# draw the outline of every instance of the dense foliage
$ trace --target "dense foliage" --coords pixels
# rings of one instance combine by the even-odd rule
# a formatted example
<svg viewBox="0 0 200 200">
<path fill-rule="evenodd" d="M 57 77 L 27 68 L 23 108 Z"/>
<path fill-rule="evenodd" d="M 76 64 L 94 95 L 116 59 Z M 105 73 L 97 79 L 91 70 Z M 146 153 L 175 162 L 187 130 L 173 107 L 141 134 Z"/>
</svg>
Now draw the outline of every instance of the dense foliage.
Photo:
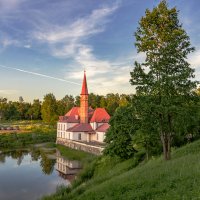
<svg viewBox="0 0 200 200">
<path fill-rule="evenodd" d="M 200 106 L 199 89 L 195 90 L 197 86 L 197 81 L 193 81 L 194 76 L 194 72 L 187 60 L 188 54 L 194 50 L 190 43 L 189 38 L 183 28 L 178 19 L 178 11 L 174 8 L 169 9 L 166 1 L 161 1 L 158 6 L 151 11 L 147 9 L 145 15 L 139 22 L 139 26 L 135 34 L 136 40 L 135 44 L 138 51 L 145 54 L 145 60 L 141 63 L 135 62 L 135 66 L 131 74 L 130 83 L 136 87 L 136 95 L 132 97 L 132 100 L 130 104 L 117 109 L 110 121 L 111 126 L 108 132 L 105 140 L 107 144 L 104 154 L 115 155 L 125 159 L 133 156 L 135 151 L 141 151 L 145 150 L 147 159 L 152 155 L 156 155 L 163 151 L 165 160 L 170 160 L 171 147 L 180 146 L 188 142 L 199 138 L 200 134 Z"/>
<path fill-rule="evenodd" d="M 35 130 L 35 132 L 28 133 L 24 133 L 16 134 L 18 133 L 1 134 L 0 139 L 0 150 L 11 149 L 17 148 L 28 147 L 32 144 L 36 144 L 46 142 L 55 142 L 56 140 L 56 135 L 55 130 L 50 131 L 46 132 Z"/>
<path fill-rule="evenodd" d="M 192 80 L 194 77 L 194 69 L 191 68 L 187 60 L 187 55 L 195 50 L 191 46 L 189 38 L 178 19 L 178 13 L 176 8 L 168 8 L 166 1 L 161 1 L 158 6 L 151 11 L 147 9 L 145 15 L 139 22 L 139 26 L 135 34 L 136 40 L 136 47 L 139 53 L 141 52 L 145 54 L 145 61 L 142 63 L 135 62 L 135 66 L 133 72 L 131 72 L 131 84 L 136 86 L 137 99 L 136 103 L 142 105 L 138 111 L 138 117 L 141 119 L 144 132 L 150 132 L 149 127 L 160 137 L 162 143 L 165 160 L 170 159 L 170 153 L 173 137 L 187 130 L 190 125 L 188 122 L 192 122 L 190 112 L 193 110 L 192 114 L 195 115 L 195 100 L 193 103 L 194 97 L 194 89 L 196 88 L 197 82 Z M 148 123 L 150 118 L 152 123 Z"/>
<path fill-rule="evenodd" d="M 67 95 L 63 98 L 61 100 L 57 100 L 55 96 L 51 93 L 45 95 L 42 102 L 38 99 L 34 99 L 32 103 L 24 102 L 22 97 L 19 98 L 19 101 L 13 102 L 14 101 L 9 101 L 5 98 L 0 98 L 0 120 L 37 120 L 44 119 L 42 120 L 49 123 L 49 124 L 53 123 L 57 120 L 59 115 L 63 115 L 67 112 L 74 106 L 80 106 L 80 96 L 76 96 L 75 98 L 71 95 Z M 111 93 L 106 95 L 107 96 L 98 95 L 91 93 L 89 96 L 89 105 L 93 108 L 101 107 L 106 108 L 109 114 L 113 115 L 113 114 L 117 107 L 126 105 L 131 101 L 132 95 L 119 94 L 115 94 Z"/>
<path fill-rule="evenodd" d="M 109 122 L 111 126 L 106 134 L 105 142 L 107 143 L 107 146 L 104 152 L 106 154 L 113 156 L 118 156 L 123 159 L 127 159 L 133 156 L 136 151 L 133 146 L 132 139 L 133 134 L 134 135 L 135 131 L 137 128 L 137 120 L 135 115 L 131 106 L 126 106 L 124 107 L 119 107 L 116 111 L 114 115 Z"/>
</svg>

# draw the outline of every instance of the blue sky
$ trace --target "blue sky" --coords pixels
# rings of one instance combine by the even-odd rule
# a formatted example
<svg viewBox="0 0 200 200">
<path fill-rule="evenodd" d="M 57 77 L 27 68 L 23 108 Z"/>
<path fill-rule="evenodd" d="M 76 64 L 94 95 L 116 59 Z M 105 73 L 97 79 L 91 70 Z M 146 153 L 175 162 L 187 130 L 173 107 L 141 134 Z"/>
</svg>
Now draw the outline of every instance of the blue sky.
<svg viewBox="0 0 200 200">
<path fill-rule="evenodd" d="M 10 100 L 18 100 L 18 96 L 23 96 L 25 101 L 31 101 L 36 98 L 40 98 L 42 101 L 44 95 L 50 92 L 54 93 L 57 99 L 62 99 L 66 94 L 79 95 L 81 89 L 80 85 L 82 81 L 84 68 L 87 73 L 89 91 L 98 94 L 105 94 L 110 92 L 119 93 L 134 93 L 134 87 L 130 86 L 129 81 L 130 77 L 129 73 L 132 69 L 135 60 L 139 61 L 143 59 L 143 55 L 138 55 L 134 46 L 134 39 L 133 35 L 137 28 L 139 19 L 143 16 L 146 8 L 152 9 L 160 1 L 154 0 L 66 0 L 0 0 L 0 97 L 6 97 Z M 200 5 L 200 1 L 194 0 L 169 0 L 168 2 L 170 7 L 175 6 L 180 10 L 179 18 L 191 39 L 192 44 L 196 49 L 195 53 L 190 55 L 189 60 L 191 64 L 196 70 L 196 79 L 200 81 L 200 27 L 199 23 L 200 15 L 199 9 Z M 34 74 L 26 72 L 33 72 Z"/>
</svg>

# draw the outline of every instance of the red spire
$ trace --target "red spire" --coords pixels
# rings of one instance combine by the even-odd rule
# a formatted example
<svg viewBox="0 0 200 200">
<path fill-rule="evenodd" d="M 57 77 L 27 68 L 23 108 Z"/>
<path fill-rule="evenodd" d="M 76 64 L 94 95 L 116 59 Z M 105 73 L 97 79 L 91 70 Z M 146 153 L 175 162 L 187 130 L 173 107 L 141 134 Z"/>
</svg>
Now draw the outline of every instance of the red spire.
<svg viewBox="0 0 200 200">
<path fill-rule="evenodd" d="M 83 80 L 82 87 L 81 95 L 88 95 L 87 82 L 86 78 L 86 74 L 84 70 L 84 76 Z"/>
</svg>

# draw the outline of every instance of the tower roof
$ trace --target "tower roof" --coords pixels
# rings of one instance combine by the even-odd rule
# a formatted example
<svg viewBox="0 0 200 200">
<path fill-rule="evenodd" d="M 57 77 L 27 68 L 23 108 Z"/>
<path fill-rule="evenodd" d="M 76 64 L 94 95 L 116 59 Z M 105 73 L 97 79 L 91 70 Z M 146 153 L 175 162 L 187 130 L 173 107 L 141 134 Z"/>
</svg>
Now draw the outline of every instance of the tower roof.
<svg viewBox="0 0 200 200">
<path fill-rule="evenodd" d="M 86 74 L 84 70 L 84 76 L 82 86 L 81 95 L 88 95 L 88 90 L 87 85 Z"/>
</svg>

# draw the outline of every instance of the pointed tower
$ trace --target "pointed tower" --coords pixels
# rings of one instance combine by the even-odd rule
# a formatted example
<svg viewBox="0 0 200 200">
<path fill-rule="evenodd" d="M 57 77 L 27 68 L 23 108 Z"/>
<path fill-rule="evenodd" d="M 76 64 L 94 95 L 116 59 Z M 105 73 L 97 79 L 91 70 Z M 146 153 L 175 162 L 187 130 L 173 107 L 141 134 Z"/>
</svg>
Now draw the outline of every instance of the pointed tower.
<svg viewBox="0 0 200 200">
<path fill-rule="evenodd" d="M 84 76 L 82 86 L 82 90 L 80 96 L 80 123 L 88 123 L 88 92 L 87 85 L 86 74 L 84 70 Z"/>
</svg>

